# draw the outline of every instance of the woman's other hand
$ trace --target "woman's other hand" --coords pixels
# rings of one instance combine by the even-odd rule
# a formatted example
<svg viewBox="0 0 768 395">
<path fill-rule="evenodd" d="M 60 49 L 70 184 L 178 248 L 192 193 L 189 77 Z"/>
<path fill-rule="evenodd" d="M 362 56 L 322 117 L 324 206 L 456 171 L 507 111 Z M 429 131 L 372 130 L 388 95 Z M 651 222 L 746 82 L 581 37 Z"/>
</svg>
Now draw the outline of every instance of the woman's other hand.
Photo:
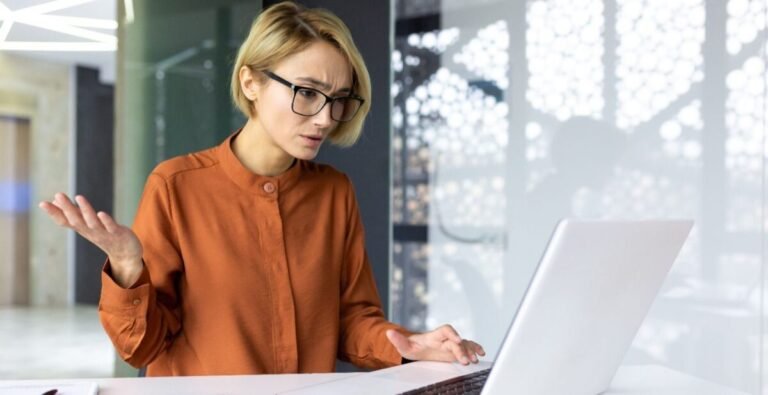
<svg viewBox="0 0 768 395">
<path fill-rule="evenodd" d="M 386 334 L 389 340 L 403 357 L 410 360 L 423 360 L 452 362 L 457 361 L 467 366 L 470 362 L 475 363 L 479 361 L 478 356 L 485 356 L 485 350 L 474 341 L 462 339 L 453 327 L 449 325 L 444 325 L 432 331 L 406 336 L 394 330 L 388 330 Z"/>
<path fill-rule="evenodd" d="M 140 241 L 131 229 L 116 222 L 111 216 L 104 212 L 96 212 L 86 198 L 79 195 L 75 197 L 76 206 L 65 193 L 56 193 L 52 202 L 44 201 L 38 205 L 44 211 L 60 226 L 72 229 L 98 247 L 108 255 L 111 265 L 113 277 L 120 286 L 126 288 L 133 284 L 139 277 L 143 268 L 142 257 L 143 251 Z"/>
</svg>

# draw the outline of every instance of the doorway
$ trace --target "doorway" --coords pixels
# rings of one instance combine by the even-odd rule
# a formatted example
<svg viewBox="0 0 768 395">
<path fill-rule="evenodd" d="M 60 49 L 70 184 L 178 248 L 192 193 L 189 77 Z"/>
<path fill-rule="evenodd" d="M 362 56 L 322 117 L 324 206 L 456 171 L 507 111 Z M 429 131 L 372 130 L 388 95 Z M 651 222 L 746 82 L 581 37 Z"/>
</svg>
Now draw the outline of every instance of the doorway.
<svg viewBox="0 0 768 395">
<path fill-rule="evenodd" d="M 30 300 L 29 284 L 30 270 L 29 266 L 30 256 L 29 252 L 30 166 L 29 156 L 30 140 L 30 120 L 0 115 L 0 306 L 19 305 L 28 305 Z"/>
</svg>

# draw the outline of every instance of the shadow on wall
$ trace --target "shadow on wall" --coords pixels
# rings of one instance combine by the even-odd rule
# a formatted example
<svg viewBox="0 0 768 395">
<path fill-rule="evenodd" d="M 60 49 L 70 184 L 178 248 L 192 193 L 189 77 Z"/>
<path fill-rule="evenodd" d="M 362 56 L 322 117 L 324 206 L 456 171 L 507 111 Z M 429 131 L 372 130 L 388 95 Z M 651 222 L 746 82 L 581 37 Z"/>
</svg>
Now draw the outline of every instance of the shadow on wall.
<svg viewBox="0 0 768 395">
<path fill-rule="evenodd" d="M 626 148 L 626 137 L 614 127 L 608 124 L 588 118 L 578 117 L 569 120 L 562 124 L 553 137 L 549 152 L 553 169 L 525 195 L 521 225 L 526 229 L 525 238 L 519 245 L 524 247 L 518 263 L 535 267 L 558 221 L 565 217 L 573 216 L 573 200 L 580 191 L 600 191 L 610 179 L 615 167 Z"/>
<path fill-rule="evenodd" d="M 507 258 L 503 268 L 507 280 L 500 304 L 477 266 L 464 259 L 441 258 L 443 263 L 456 273 L 468 305 L 481 307 L 469 309 L 470 321 L 475 328 L 482 328 L 489 340 L 501 340 L 522 296 L 555 227 L 561 218 L 574 216 L 573 204 L 574 198 L 584 191 L 598 192 L 606 186 L 614 173 L 614 169 L 628 146 L 626 136 L 613 126 L 588 118 L 581 117 L 572 119 L 562 124 L 554 134 L 547 154 L 551 164 L 549 172 L 524 195 L 522 215 L 519 222 L 511 225 L 522 230 L 519 239 L 508 244 Z"/>
</svg>

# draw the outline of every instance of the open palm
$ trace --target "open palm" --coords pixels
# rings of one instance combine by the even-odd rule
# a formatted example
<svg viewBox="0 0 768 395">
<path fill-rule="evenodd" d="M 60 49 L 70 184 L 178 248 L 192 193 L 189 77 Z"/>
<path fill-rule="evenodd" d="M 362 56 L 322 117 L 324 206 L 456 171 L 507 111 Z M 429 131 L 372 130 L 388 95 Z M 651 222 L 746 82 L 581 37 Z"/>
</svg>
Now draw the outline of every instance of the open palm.
<svg viewBox="0 0 768 395">
<path fill-rule="evenodd" d="M 131 260 L 142 256 L 143 251 L 140 241 L 131 229 L 118 223 L 108 214 L 104 212 L 96 212 L 86 198 L 79 195 L 75 197 L 76 206 L 65 193 L 57 193 L 52 202 L 44 201 L 38 205 L 60 226 L 72 229 L 106 253 L 112 261 L 122 261 Z"/>
</svg>

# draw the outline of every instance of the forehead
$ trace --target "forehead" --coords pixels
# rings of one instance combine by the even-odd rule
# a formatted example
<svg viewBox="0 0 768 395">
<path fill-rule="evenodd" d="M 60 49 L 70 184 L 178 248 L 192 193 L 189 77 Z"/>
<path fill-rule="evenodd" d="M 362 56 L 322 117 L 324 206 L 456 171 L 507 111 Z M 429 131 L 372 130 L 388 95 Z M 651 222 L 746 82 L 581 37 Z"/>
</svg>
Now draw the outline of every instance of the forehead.
<svg viewBox="0 0 768 395">
<path fill-rule="evenodd" d="M 287 78 L 312 78 L 329 84 L 335 89 L 348 87 L 352 79 L 352 71 L 350 63 L 342 51 L 330 44 L 324 41 L 316 41 L 303 50 L 287 57 L 277 64 L 272 70 L 276 73 Z"/>
</svg>

